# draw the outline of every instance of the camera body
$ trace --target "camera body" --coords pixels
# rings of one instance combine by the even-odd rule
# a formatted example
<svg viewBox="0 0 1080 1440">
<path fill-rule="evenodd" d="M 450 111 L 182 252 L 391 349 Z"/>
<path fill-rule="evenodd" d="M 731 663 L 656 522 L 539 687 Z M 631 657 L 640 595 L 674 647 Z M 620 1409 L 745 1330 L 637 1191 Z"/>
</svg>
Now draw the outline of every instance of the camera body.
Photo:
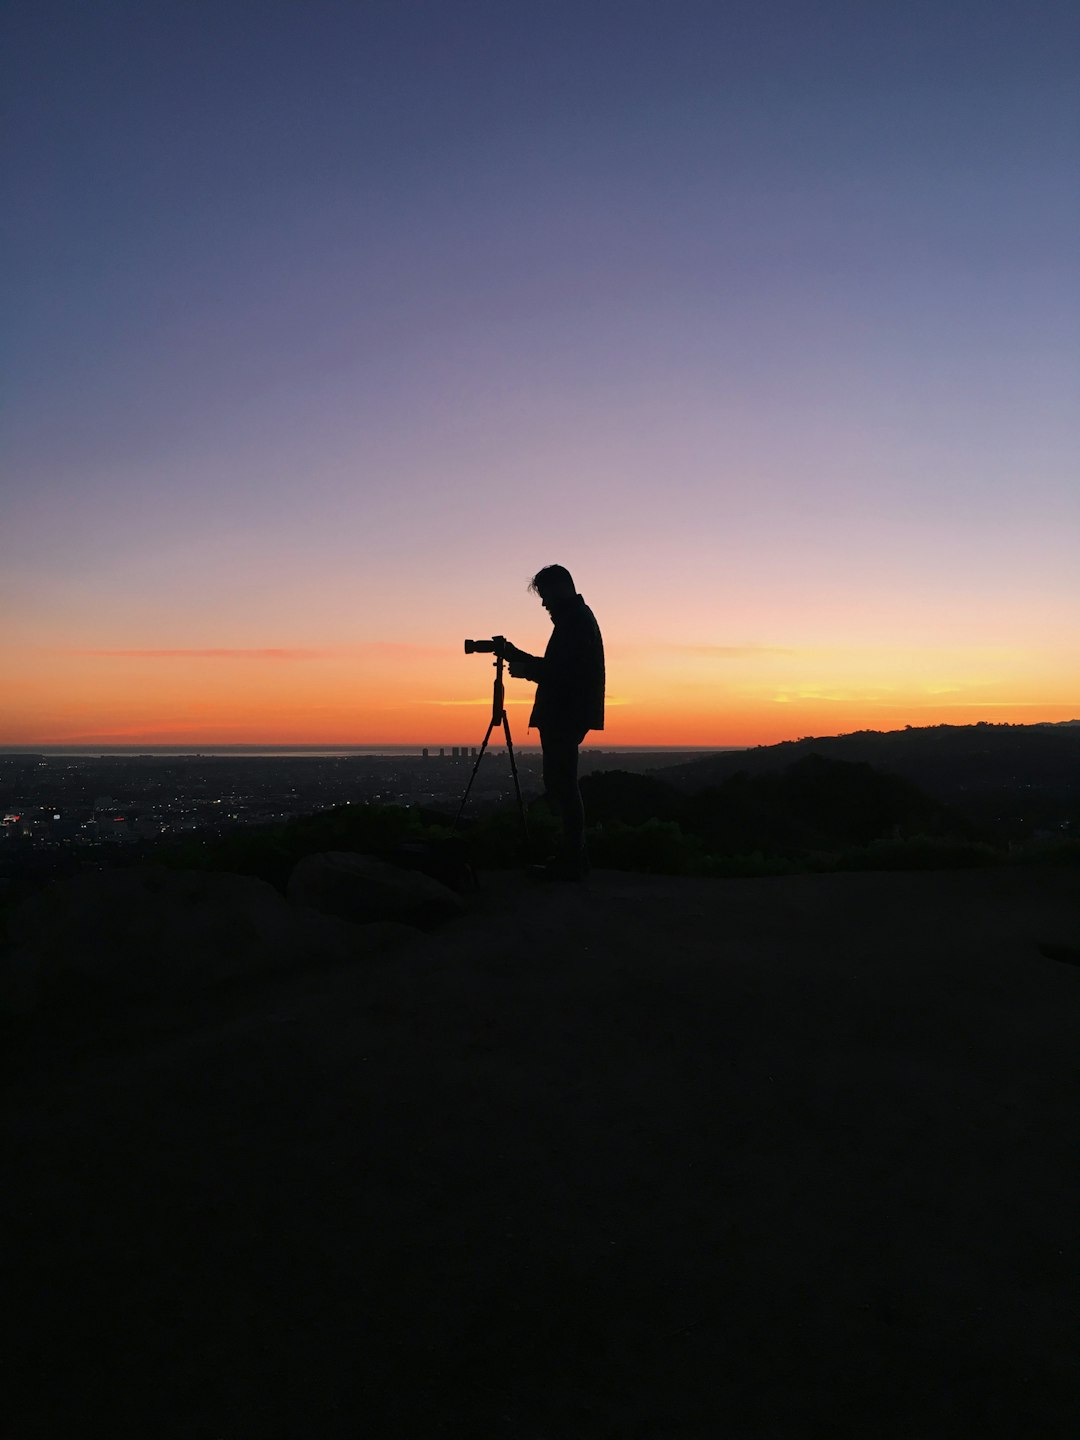
<svg viewBox="0 0 1080 1440">
<path fill-rule="evenodd" d="M 504 636 L 495 636 L 488 640 L 478 640 L 464 639 L 464 654 L 480 653 L 485 654 L 493 654 L 502 659 L 506 658 L 507 643 Z"/>
</svg>

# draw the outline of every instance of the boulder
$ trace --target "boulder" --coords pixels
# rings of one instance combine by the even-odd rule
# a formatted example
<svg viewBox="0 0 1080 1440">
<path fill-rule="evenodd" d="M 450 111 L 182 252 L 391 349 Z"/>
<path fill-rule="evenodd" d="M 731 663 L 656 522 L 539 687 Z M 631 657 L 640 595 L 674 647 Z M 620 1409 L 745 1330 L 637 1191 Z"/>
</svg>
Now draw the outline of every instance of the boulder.
<svg viewBox="0 0 1080 1440">
<path fill-rule="evenodd" d="M 293 868 L 287 887 L 288 900 L 293 904 L 353 922 L 400 921 L 421 925 L 430 925 L 463 913 L 464 904 L 460 896 L 447 886 L 420 871 L 404 869 L 364 854 L 349 852 L 326 852 L 305 857 Z"/>
<path fill-rule="evenodd" d="M 458 837 L 445 837 L 440 839 L 408 840 L 386 849 L 371 849 L 366 853 L 400 868 L 422 872 L 460 894 L 473 894 L 480 888 L 477 872 L 470 860 L 464 841 Z"/>
<path fill-rule="evenodd" d="M 43 1005 L 108 995 L 149 997 L 190 991 L 261 972 L 279 972 L 320 963 L 354 961 L 416 937 L 416 930 L 399 924 L 359 926 L 291 906 L 267 881 L 235 874 L 182 871 L 151 865 L 81 874 L 61 880 L 22 901 L 10 918 L 11 944 L 0 957 L 0 1009 L 22 1014 Z"/>
</svg>

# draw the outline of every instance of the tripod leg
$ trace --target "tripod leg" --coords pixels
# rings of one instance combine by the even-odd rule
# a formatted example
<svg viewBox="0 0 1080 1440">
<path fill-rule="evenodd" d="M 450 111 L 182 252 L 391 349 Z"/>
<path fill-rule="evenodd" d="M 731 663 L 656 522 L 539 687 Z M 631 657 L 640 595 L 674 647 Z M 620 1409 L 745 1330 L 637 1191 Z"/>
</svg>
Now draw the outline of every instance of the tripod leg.
<svg viewBox="0 0 1080 1440">
<path fill-rule="evenodd" d="M 511 738 L 507 714 L 504 709 L 501 719 L 506 741 L 522 827 L 525 840 L 528 842 L 528 829 L 525 811 L 520 787 L 516 761 Z"/>
<path fill-rule="evenodd" d="M 471 773 L 470 778 L 453 824 L 452 830 L 456 830 L 464 809 L 481 761 L 482 760 L 496 722 L 496 717 L 493 716 L 479 751 Z"/>
</svg>

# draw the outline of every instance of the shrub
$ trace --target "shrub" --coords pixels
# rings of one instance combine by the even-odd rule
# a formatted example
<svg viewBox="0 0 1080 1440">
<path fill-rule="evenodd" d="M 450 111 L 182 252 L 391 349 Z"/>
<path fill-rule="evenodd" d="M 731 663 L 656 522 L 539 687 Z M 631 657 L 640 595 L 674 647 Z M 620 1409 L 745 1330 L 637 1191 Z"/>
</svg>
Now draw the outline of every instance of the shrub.
<svg viewBox="0 0 1080 1440">
<path fill-rule="evenodd" d="M 1067 838 L 1059 840 L 1040 840 L 1027 845 L 1020 851 L 1010 855 L 1010 861 L 1015 864 L 1043 864 L 1076 865 L 1080 864 L 1080 840 Z"/>
<path fill-rule="evenodd" d="M 561 835 L 559 823 L 545 803 L 538 802 L 529 807 L 527 817 L 529 835 L 527 845 L 522 832 L 520 815 L 516 805 L 502 808 L 476 818 L 463 826 L 462 833 L 470 860 L 477 867 L 495 869 L 513 868 L 532 860 L 541 860 L 554 851 Z"/>
<path fill-rule="evenodd" d="M 654 820 L 681 822 L 685 821 L 688 805 L 687 799 L 667 783 L 651 775 L 641 775 L 619 770 L 595 772 L 582 778 L 580 786 L 587 816 L 593 825 L 606 825 L 617 822 L 627 825 L 642 825 Z"/>
<path fill-rule="evenodd" d="M 618 869 L 676 875 L 696 873 L 700 870 L 701 858 L 699 847 L 693 839 L 686 837 L 678 823 L 653 819 L 636 826 L 615 822 L 593 828 L 587 833 L 590 859 L 594 865 Z"/>
<path fill-rule="evenodd" d="M 999 863 L 1001 856 L 991 845 L 980 842 L 960 841 L 923 835 L 917 835 L 906 839 L 879 839 L 864 847 L 844 851 L 839 859 L 839 868 L 845 870 L 924 870 L 970 868 Z"/>
</svg>

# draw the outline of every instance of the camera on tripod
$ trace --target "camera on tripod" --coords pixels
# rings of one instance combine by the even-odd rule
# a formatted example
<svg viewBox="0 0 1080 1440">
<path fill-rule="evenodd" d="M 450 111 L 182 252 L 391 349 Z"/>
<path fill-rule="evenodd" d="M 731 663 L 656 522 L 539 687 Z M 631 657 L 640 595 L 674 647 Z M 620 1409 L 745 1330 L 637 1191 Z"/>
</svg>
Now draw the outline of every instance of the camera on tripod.
<svg viewBox="0 0 1080 1440">
<path fill-rule="evenodd" d="M 504 636 L 495 636 L 488 640 L 478 640 L 464 639 L 464 654 L 483 653 L 491 653 L 502 659 L 507 658 L 505 652 L 508 645 Z"/>
</svg>

